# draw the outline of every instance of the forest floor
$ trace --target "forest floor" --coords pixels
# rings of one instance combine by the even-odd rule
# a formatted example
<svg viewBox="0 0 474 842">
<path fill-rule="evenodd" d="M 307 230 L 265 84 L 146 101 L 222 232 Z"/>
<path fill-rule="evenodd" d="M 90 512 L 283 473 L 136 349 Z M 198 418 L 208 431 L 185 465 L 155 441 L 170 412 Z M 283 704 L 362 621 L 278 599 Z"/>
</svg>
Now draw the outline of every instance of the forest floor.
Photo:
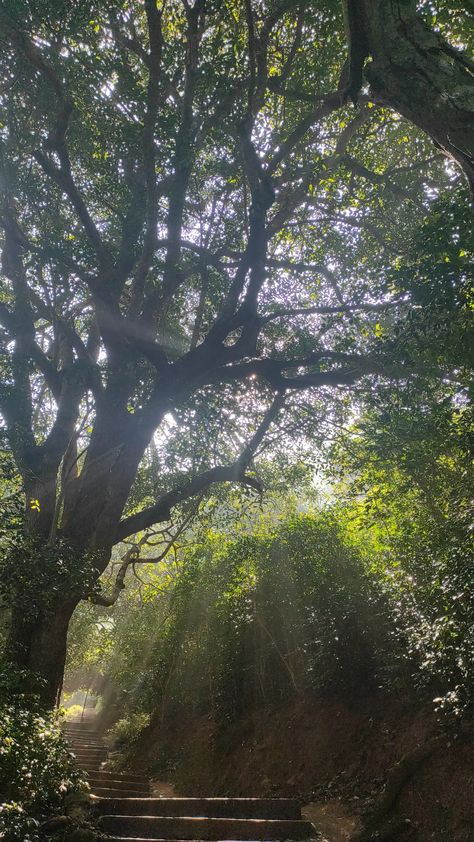
<svg viewBox="0 0 474 842">
<path fill-rule="evenodd" d="M 400 700 L 381 703 L 380 699 L 370 699 L 353 708 L 340 703 L 304 698 L 279 709 L 262 709 L 237 722 L 219 727 L 208 717 L 186 721 L 166 722 L 165 726 L 156 725 L 137 746 L 131 761 L 133 769 L 148 769 L 156 778 L 154 783 L 156 794 L 196 796 L 214 795 L 297 797 L 305 805 L 305 814 L 330 842 L 347 842 L 363 815 L 369 812 L 385 784 L 389 770 L 416 747 L 429 741 L 438 729 L 433 712 L 405 706 Z M 474 757 L 472 741 L 446 737 L 442 746 L 407 776 L 389 811 L 391 817 L 409 820 L 410 836 L 420 842 L 474 842 Z"/>
</svg>

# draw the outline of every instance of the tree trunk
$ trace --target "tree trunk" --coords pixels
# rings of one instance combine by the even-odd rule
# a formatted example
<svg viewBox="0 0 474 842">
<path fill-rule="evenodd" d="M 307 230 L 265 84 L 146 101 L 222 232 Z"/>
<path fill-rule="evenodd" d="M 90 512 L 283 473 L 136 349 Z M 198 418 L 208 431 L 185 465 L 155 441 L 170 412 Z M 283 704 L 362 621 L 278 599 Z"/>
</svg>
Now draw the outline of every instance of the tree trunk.
<svg viewBox="0 0 474 842">
<path fill-rule="evenodd" d="M 40 610 L 34 615 L 22 605 L 17 605 L 13 608 L 6 652 L 8 659 L 18 666 L 38 674 L 45 681 L 39 691 L 43 703 L 48 707 L 53 707 L 59 704 L 65 665 L 68 627 L 73 612 L 78 603 L 77 599 L 65 599 L 51 606 L 48 611 Z"/>
<path fill-rule="evenodd" d="M 394 109 L 428 134 L 442 151 L 462 168 L 474 194 L 474 63 L 444 40 L 439 34 L 429 28 L 416 12 L 416 3 L 411 0 L 344 0 L 347 33 L 349 44 L 349 79 L 346 89 L 346 95 L 356 99 L 362 84 L 363 72 L 369 82 L 374 100 Z M 364 67 L 367 58 L 371 59 Z"/>
</svg>

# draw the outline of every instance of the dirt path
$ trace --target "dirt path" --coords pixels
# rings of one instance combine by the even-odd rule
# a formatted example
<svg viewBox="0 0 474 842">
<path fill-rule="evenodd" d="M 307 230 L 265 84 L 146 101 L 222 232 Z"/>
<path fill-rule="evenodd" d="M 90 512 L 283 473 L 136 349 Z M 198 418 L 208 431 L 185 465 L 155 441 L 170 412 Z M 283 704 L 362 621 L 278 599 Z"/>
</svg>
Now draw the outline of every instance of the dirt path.
<svg viewBox="0 0 474 842">
<path fill-rule="evenodd" d="M 347 813 L 339 800 L 336 799 L 325 803 L 312 802 L 302 807 L 302 813 L 303 817 L 314 824 L 318 831 L 327 837 L 327 842 L 348 842 L 356 824 L 356 817 Z"/>
<path fill-rule="evenodd" d="M 150 781 L 151 793 L 153 797 L 166 798 L 172 798 L 177 797 L 177 794 L 175 788 L 172 784 L 159 780 L 152 780 Z"/>
</svg>

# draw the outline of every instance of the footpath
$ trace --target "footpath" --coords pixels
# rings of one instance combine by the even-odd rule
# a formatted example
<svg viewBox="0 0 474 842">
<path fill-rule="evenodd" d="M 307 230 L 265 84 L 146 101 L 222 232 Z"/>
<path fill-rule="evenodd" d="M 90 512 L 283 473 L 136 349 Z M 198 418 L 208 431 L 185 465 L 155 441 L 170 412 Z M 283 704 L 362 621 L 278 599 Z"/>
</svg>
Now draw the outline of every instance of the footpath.
<svg viewBox="0 0 474 842">
<path fill-rule="evenodd" d="M 91 725 L 90 720 L 85 723 L 70 723 L 65 726 L 64 732 L 79 768 L 84 771 L 91 789 L 94 813 L 101 836 L 110 842 L 159 842 L 166 840 L 195 840 L 221 842 L 230 840 L 242 842 L 271 842 L 279 840 L 313 840 L 318 836 L 312 823 L 301 818 L 301 806 L 296 799 L 270 798 L 233 798 L 229 797 L 209 798 L 151 797 L 150 779 L 145 776 L 112 771 L 108 769 L 109 754 L 104 742 Z"/>
</svg>

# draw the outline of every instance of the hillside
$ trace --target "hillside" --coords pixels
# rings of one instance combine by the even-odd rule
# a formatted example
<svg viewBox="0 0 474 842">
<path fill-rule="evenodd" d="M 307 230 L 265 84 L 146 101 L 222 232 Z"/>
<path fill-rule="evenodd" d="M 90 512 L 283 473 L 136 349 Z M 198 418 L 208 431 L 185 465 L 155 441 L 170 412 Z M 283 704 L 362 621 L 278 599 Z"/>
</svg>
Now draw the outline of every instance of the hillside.
<svg viewBox="0 0 474 842">
<path fill-rule="evenodd" d="M 370 699 L 360 706 L 352 709 L 340 702 L 322 702 L 306 698 L 279 709 L 262 709 L 235 723 L 219 727 L 207 717 L 152 726 L 135 746 L 128 761 L 134 770 L 151 769 L 157 780 L 171 782 L 177 795 L 202 796 L 212 793 L 216 795 L 297 797 L 307 805 L 305 812 L 330 842 L 346 842 L 361 820 L 379 800 L 390 770 L 403 759 L 406 767 L 399 779 L 400 789 L 394 784 L 393 799 L 378 827 L 402 825 L 407 820 L 406 831 L 388 838 L 415 838 L 420 842 L 471 842 L 474 837 L 474 759 L 472 739 L 466 736 L 444 736 L 433 752 L 423 759 L 417 758 L 411 767 L 409 759 L 418 746 L 429 745 L 434 735 L 439 734 L 436 720 L 430 710 L 418 710 L 404 706 L 401 700 L 380 704 L 380 700 Z"/>
</svg>

